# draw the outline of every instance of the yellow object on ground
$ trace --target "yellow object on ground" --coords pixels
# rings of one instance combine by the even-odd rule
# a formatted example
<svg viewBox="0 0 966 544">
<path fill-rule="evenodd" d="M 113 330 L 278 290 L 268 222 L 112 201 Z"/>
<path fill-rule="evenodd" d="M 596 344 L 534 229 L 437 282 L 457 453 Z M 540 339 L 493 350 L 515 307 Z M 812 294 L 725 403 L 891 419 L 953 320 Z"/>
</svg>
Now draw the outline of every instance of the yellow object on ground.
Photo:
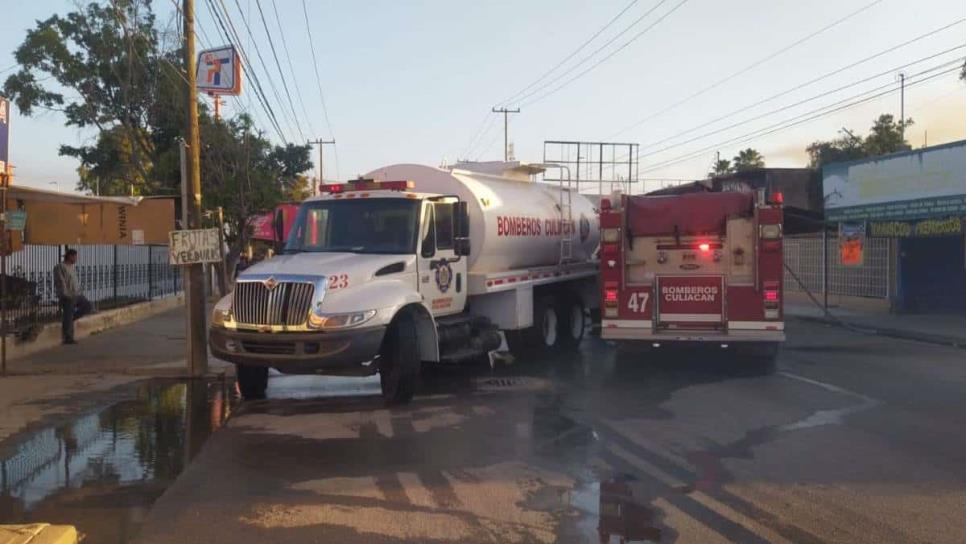
<svg viewBox="0 0 966 544">
<path fill-rule="evenodd" d="M 0 525 L 0 544 L 78 544 L 78 535 L 75 527 L 64 525 L 52 525 L 43 523 L 24 525 Z"/>
</svg>

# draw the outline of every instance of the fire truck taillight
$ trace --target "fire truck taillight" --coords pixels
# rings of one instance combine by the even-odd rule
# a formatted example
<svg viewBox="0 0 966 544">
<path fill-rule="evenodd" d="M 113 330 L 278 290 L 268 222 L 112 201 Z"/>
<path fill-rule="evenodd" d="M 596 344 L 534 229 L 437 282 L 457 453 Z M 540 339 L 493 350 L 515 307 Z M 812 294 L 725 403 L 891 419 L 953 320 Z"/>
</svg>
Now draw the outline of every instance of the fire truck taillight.
<svg viewBox="0 0 966 544">
<path fill-rule="evenodd" d="M 615 283 L 609 282 L 604 285 L 603 307 L 604 317 L 613 318 L 618 317 L 618 306 L 619 294 Z"/>
<path fill-rule="evenodd" d="M 778 319 L 780 316 L 780 294 L 777 282 L 768 281 L 764 282 L 763 297 L 764 315 L 765 319 Z"/>
<path fill-rule="evenodd" d="M 711 247 L 709 243 L 700 243 L 698 247 L 700 251 L 706 253 L 710 251 Z"/>
<path fill-rule="evenodd" d="M 782 237 L 782 224 L 765 224 L 760 226 L 760 235 L 762 239 L 767 240 L 776 240 Z"/>
</svg>

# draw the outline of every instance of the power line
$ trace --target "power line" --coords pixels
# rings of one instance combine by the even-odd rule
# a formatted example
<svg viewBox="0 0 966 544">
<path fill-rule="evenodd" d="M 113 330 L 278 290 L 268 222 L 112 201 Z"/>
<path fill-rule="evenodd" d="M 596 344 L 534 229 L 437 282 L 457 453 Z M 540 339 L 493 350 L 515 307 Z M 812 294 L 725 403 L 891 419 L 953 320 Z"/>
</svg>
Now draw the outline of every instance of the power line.
<svg viewBox="0 0 966 544">
<path fill-rule="evenodd" d="M 654 113 L 611 135 L 606 139 L 611 139 L 663 114 L 673 110 L 690 101 L 738 77 L 747 73 L 761 65 L 812 39 L 881 3 L 884 0 L 876 0 L 797 40 L 790 44 L 752 63 L 738 71 L 718 80 L 696 92 Z"/>
<path fill-rule="evenodd" d="M 605 62 L 624 49 L 662 22 L 669 16 L 682 7 L 689 0 L 681 0 L 681 1 L 651 24 L 640 32 L 636 34 L 629 40 L 589 67 L 550 91 L 539 96 L 532 100 L 522 103 L 521 107 L 528 106 L 540 101 L 554 94 L 578 79 L 579 79 Z M 654 9 L 663 4 L 667 0 L 662 0 Z"/>
<path fill-rule="evenodd" d="M 882 87 L 868 91 L 829 105 L 793 117 L 784 121 L 730 139 L 674 158 L 662 161 L 641 170 L 643 172 L 658 170 L 665 167 L 698 157 L 723 146 L 743 143 L 778 132 L 860 105 L 896 92 L 900 89 L 891 83 L 888 89 L 869 96 L 864 95 L 882 88 Z M 959 67 L 957 66 L 906 84 L 907 88 L 922 84 L 948 74 L 959 71 Z M 930 71 L 935 71 L 939 67 L 934 67 L 919 74 L 924 74 Z M 649 156 L 645 154 L 640 157 Z"/>
<path fill-rule="evenodd" d="M 885 76 L 894 74 L 898 71 L 966 47 L 966 43 L 879 73 L 839 87 L 757 115 L 691 138 L 680 142 L 675 143 L 641 156 L 650 156 L 671 149 L 717 134 L 796 107 Z M 687 133 L 693 132 L 694 128 L 644 147 L 646 149 L 670 140 Z M 959 57 L 953 63 L 960 63 Z M 719 121 L 725 117 L 719 117 Z"/>
<path fill-rule="evenodd" d="M 287 44 L 286 34 L 282 26 L 277 6 L 276 0 L 272 0 L 272 5 L 282 42 L 289 69 L 296 92 L 297 97 L 310 132 L 314 134 L 315 130 L 313 124 L 309 115 L 303 99 L 300 87 L 297 83 L 297 78 Z"/>
<path fill-rule="evenodd" d="M 206 0 L 208 7 L 211 12 L 228 43 L 234 45 L 239 55 L 240 60 L 247 71 L 252 82 L 255 96 L 276 132 L 283 143 L 288 143 L 280 124 L 262 87 L 257 74 L 252 67 L 247 54 L 242 46 L 241 41 L 227 8 L 222 0 Z M 224 17 L 218 9 L 216 1 L 220 1 L 224 13 Z"/>
<path fill-rule="evenodd" d="M 476 134 L 471 141 L 462 154 L 463 157 L 469 160 L 478 146 L 483 143 L 484 139 L 494 127 L 496 123 L 496 117 L 491 114 L 489 111 Z"/>
<path fill-rule="evenodd" d="M 604 50 L 654 12 L 669 0 L 660 0 L 642 15 L 636 19 L 619 32 L 589 54 L 560 74 L 534 89 L 528 92 L 514 102 L 519 104 L 553 85 L 579 68 L 591 60 L 599 53 Z M 645 32 L 651 28 L 649 27 Z"/>
<path fill-rule="evenodd" d="M 334 133 L 329 118 L 318 66 L 319 66 L 316 54 L 312 32 L 305 0 L 302 0 L 303 13 L 310 45 L 310 49 L 313 61 L 313 66 L 322 107 L 325 121 L 330 134 L 334 139 Z"/>
<path fill-rule="evenodd" d="M 498 103 L 501 106 L 509 105 L 510 102 L 520 95 L 526 92 L 566 63 L 592 42 L 611 26 L 632 7 L 640 0 L 633 0 L 613 17 L 602 27 L 596 31 L 593 35 L 584 42 L 558 63 L 528 85 L 513 95 Z"/>
<path fill-rule="evenodd" d="M 653 143 L 644 145 L 641 149 L 646 149 L 663 143 L 681 136 L 708 126 L 771 101 L 807 87 L 813 84 L 851 69 L 901 48 L 936 34 L 961 23 L 966 22 L 966 17 L 957 21 L 926 33 L 837 69 L 831 71 L 805 82 L 741 108 Z M 893 72 L 909 66 L 964 47 L 961 45 L 936 54 L 893 69 Z"/>
<path fill-rule="evenodd" d="M 293 117 L 296 121 L 296 127 L 302 140 L 306 139 L 305 135 L 302 130 L 301 126 L 298 122 L 298 115 L 296 112 L 293 100 L 287 84 L 286 79 L 281 66 L 273 40 L 266 21 L 260 0 L 256 0 L 256 6 L 269 43 L 285 94 Z"/>
<path fill-rule="evenodd" d="M 273 82 L 265 61 L 256 41 L 253 39 L 251 43 L 256 51 L 256 55 L 265 73 L 268 77 L 268 86 L 272 91 L 277 103 L 281 104 L 282 100 L 277 88 Z M 247 18 L 242 9 L 239 0 L 234 0 L 235 4 L 245 28 L 251 37 L 255 35 L 251 28 Z M 297 126 L 297 119 L 293 124 L 293 121 L 289 116 L 287 111 L 282 107 L 282 113 L 288 128 L 292 132 L 301 132 L 300 129 L 294 131 L 293 125 Z M 227 8 L 224 8 L 229 20 L 231 20 Z M 224 7 L 224 0 L 219 0 L 222 4 Z"/>
</svg>

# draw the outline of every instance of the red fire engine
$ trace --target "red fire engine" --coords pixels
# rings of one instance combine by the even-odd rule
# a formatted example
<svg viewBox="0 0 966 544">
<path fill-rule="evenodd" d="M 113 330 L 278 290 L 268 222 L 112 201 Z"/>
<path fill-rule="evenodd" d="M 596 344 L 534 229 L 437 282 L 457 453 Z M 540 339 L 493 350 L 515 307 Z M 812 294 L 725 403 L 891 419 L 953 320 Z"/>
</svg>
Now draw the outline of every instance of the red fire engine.
<svg viewBox="0 0 966 544">
<path fill-rule="evenodd" d="M 691 342 L 751 347 L 771 360 L 785 338 L 782 305 L 783 254 L 782 249 L 782 200 L 780 192 L 766 200 L 764 191 L 754 192 L 702 192 L 663 196 L 639 196 L 617 195 L 601 201 L 601 334 L 603 339 L 644 341 L 656 347 L 671 343 Z"/>
</svg>

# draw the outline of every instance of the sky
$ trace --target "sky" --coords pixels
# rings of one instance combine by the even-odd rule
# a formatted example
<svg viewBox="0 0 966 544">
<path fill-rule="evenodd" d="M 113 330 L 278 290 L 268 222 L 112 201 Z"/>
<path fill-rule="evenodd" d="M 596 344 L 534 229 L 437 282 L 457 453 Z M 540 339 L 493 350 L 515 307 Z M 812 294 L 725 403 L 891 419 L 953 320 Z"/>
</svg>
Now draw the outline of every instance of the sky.
<svg viewBox="0 0 966 544">
<path fill-rule="evenodd" d="M 636 0 L 493 0 L 485 2 L 457 0 L 305 0 L 320 76 L 316 78 L 302 0 L 274 0 L 279 16 L 276 20 L 272 0 L 214 0 L 225 5 L 284 131 L 277 135 L 253 95 L 247 74 L 242 97 L 229 99 L 222 113 L 249 111 L 274 142 L 336 138 L 336 147 L 325 146 L 325 178 L 344 180 L 399 161 L 435 165 L 460 159 L 495 160 L 503 158 L 502 116 L 489 112 L 494 106 L 520 107 L 521 112 L 510 116 L 509 134 L 518 160 L 541 162 L 544 140 L 614 141 L 640 143 L 640 190 L 652 190 L 675 180 L 704 178 L 718 152 L 727 159 L 748 146 L 759 150 L 770 167 L 799 167 L 808 163 L 804 148 L 812 141 L 838 137 L 843 126 L 863 135 L 879 113 L 899 114 L 898 72 L 907 73 L 906 114 L 915 120 L 906 135 L 913 147 L 966 139 L 966 86 L 953 72 L 941 75 L 966 57 L 966 3 L 955 0 Z M 16 183 L 69 191 L 75 186 L 77 161 L 57 154 L 59 145 L 90 143 L 94 133 L 66 126 L 60 113 L 40 113 L 28 118 L 13 110 L 10 159 L 16 168 Z M 6 5 L 0 41 L 0 81 L 17 69 L 13 53 L 36 20 L 74 9 L 74 0 L 44 0 Z M 197 0 L 200 49 L 226 43 L 204 0 Z M 177 25 L 174 0 L 153 0 L 160 29 L 174 36 Z M 257 9 L 261 5 L 293 101 L 289 104 Z M 899 45 L 947 25 L 953 26 L 907 45 Z M 845 106 L 825 116 L 812 115 Z M 323 112 L 320 84 L 328 115 Z"/>
</svg>

